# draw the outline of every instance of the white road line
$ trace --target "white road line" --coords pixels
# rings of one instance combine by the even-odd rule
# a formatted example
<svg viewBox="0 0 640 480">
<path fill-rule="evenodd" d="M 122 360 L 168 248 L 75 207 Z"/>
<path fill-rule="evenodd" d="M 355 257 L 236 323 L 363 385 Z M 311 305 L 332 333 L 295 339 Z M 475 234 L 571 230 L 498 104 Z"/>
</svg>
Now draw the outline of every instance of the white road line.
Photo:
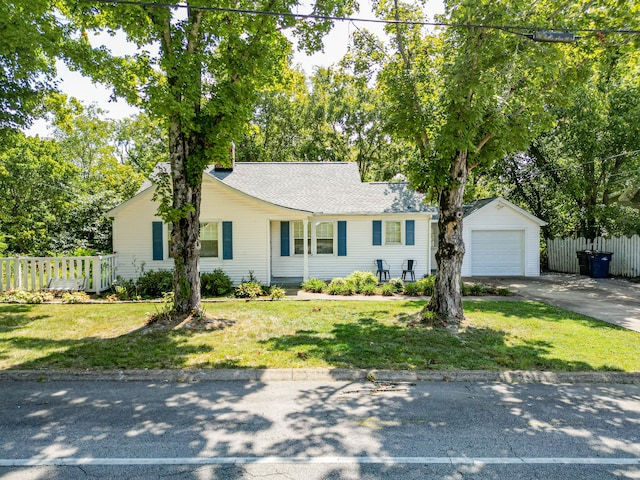
<svg viewBox="0 0 640 480">
<path fill-rule="evenodd" d="M 570 457 L 288 457 L 269 456 L 265 457 L 196 457 L 174 458 L 103 458 L 81 457 L 50 458 L 10 459 L 0 459 L 0 467 L 62 466 L 92 465 L 97 466 L 175 465 L 217 465 L 240 464 L 336 464 L 377 464 L 392 465 L 415 464 L 446 464 L 459 465 L 464 464 L 487 465 L 595 465 L 640 465 L 640 458 Z"/>
</svg>

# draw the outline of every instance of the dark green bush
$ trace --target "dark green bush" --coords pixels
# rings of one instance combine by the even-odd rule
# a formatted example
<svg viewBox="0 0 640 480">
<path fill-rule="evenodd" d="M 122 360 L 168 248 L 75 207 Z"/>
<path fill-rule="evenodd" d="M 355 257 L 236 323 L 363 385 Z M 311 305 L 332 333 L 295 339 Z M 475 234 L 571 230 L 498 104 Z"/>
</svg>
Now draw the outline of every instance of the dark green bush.
<svg viewBox="0 0 640 480">
<path fill-rule="evenodd" d="M 227 296 L 233 293 L 233 284 L 229 276 L 225 272 L 218 268 L 210 273 L 201 273 L 201 296 L 218 297 L 222 297 Z"/>
<path fill-rule="evenodd" d="M 462 285 L 461 292 L 462 290 L 462 295 L 467 296 L 480 296 L 486 294 L 486 289 L 483 285 L 479 284 L 467 284 L 462 281 Z"/>
<path fill-rule="evenodd" d="M 134 300 L 137 298 L 136 284 L 135 280 L 125 280 L 121 277 L 118 277 L 111 287 L 109 295 L 112 297 L 111 300 L 125 301 Z"/>
<path fill-rule="evenodd" d="M 138 295 L 144 298 L 161 298 L 164 293 L 173 291 L 173 272 L 166 270 L 159 270 L 157 271 L 149 271 L 145 272 L 137 279 L 136 284 L 137 295 Z"/>
</svg>

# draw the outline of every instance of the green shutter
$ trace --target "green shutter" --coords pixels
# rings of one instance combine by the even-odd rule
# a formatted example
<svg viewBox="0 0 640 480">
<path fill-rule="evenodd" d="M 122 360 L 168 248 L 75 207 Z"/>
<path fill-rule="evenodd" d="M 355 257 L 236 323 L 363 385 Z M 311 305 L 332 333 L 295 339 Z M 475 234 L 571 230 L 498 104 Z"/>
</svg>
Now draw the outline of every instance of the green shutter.
<svg viewBox="0 0 640 480">
<path fill-rule="evenodd" d="M 223 254 L 223 260 L 228 260 L 233 259 L 233 251 L 232 226 L 232 222 L 228 221 L 224 221 L 222 224 L 222 232 Z"/>
<path fill-rule="evenodd" d="M 405 225 L 405 237 L 406 241 L 405 244 L 408 245 L 415 245 L 415 221 L 413 220 L 406 220 Z"/>
<path fill-rule="evenodd" d="M 338 231 L 338 256 L 347 256 L 347 221 L 337 221 Z"/>
<path fill-rule="evenodd" d="M 152 224 L 152 260 L 164 260 L 163 249 L 163 222 L 159 221 L 153 221 Z"/>
<path fill-rule="evenodd" d="M 378 245 L 382 245 L 382 221 L 380 220 L 374 220 L 373 223 L 373 244 L 374 246 Z"/>
<path fill-rule="evenodd" d="M 281 252 L 281 256 L 290 256 L 290 224 L 288 221 L 280 222 L 280 230 Z"/>
</svg>

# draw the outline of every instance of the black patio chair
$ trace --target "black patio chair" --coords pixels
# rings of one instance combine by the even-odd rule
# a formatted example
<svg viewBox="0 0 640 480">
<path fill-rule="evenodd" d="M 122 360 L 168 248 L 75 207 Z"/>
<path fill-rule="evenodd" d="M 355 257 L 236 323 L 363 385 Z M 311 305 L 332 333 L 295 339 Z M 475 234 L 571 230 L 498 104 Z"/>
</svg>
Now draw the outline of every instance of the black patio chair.
<svg viewBox="0 0 640 480">
<path fill-rule="evenodd" d="M 401 279 L 406 280 L 407 273 L 411 278 L 413 282 L 414 280 L 415 282 L 415 268 L 417 264 L 417 261 L 410 259 L 404 261 L 402 267 L 402 274 Z"/>
<path fill-rule="evenodd" d="M 390 275 L 389 271 L 389 267 L 388 263 L 384 260 L 380 259 L 376 259 L 375 262 L 377 269 L 376 274 L 379 278 L 379 282 L 382 282 L 384 276 L 384 280 L 388 280 Z"/>
</svg>

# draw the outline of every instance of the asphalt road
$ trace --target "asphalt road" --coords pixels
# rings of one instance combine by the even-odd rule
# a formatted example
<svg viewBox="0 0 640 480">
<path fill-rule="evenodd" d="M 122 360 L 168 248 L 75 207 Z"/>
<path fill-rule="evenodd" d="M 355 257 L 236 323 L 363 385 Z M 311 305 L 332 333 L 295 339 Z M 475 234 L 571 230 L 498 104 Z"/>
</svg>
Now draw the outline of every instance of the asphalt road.
<svg viewBox="0 0 640 480">
<path fill-rule="evenodd" d="M 170 478 L 175 479 L 437 479 L 565 479 L 640 478 L 640 385 L 623 384 L 563 385 L 536 384 L 419 382 L 413 385 L 380 386 L 378 392 L 370 382 L 203 382 L 199 383 L 99 382 L 0 382 L 0 479 Z"/>
</svg>

